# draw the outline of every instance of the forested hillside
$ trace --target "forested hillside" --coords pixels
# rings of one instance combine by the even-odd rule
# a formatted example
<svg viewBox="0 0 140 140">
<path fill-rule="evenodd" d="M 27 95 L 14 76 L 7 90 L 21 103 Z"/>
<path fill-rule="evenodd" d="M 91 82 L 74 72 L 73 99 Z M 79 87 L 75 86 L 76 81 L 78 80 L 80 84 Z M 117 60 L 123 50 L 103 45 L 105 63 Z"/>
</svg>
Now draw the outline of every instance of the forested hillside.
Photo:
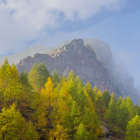
<svg viewBox="0 0 140 140">
<path fill-rule="evenodd" d="M 67 78 L 64 75 L 60 78 L 56 70 L 53 72 L 52 76 L 43 63 L 41 63 L 38 65 L 35 63 L 29 73 L 23 72 L 19 75 L 19 72 L 14 64 L 11 66 L 6 58 L 4 63 L 0 67 L 0 135 L 0 140 L 94 140 L 103 139 L 103 137 L 107 137 L 107 135 L 104 131 L 104 125 L 108 128 L 114 138 L 129 140 L 139 140 L 140 134 L 140 108 L 138 105 L 134 106 L 132 101 L 131 101 L 130 97 L 116 99 L 113 93 L 110 95 L 108 91 L 106 90 L 102 92 L 96 86 L 92 87 L 88 81 L 85 86 L 79 76 L 75 76 L 74 71 L 71 70 Z"/>
</svg>

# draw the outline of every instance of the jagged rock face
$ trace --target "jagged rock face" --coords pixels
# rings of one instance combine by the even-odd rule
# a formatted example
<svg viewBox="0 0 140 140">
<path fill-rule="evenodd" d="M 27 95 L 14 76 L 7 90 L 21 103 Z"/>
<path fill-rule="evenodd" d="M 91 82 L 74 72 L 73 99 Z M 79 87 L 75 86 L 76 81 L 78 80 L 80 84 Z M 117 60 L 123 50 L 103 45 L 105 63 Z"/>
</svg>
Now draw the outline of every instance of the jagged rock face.
<svg viewBox="0 0 140 140">
<path fill-rule="evenodd" d="M 19 72 L 20 73 L 27 70 L 29 72 L 35 62 L 38 64 L 42 62 L 43 63 L 44 63 L 48 70 L 49 70 L 52 74 L 56 68 L 58 73 L 61 77 L 63 74 L 67 77 L 71 69 L 72 70 L 75 72 L 75 75 L 79 75 L 85 85 L 88 80 L 90 82 L 92 86 L 97 86 L 99 89 L 104 90 L 107 88 L 108 90 L 112 92 L 111 89 L 110 85 L 109 87 L 110 81 L 109 74 L 108 72 L 100 62 L 96 59 L 96 55 L 94 51 L 93 51 L 89 48 L 85 46 L 84 47 L 84 43 L 82 39 L 74 39 L 76 40 L 72 40 L 72 42 L 57 49 L 52 52 L 53 53 L 47 54 L 35 54 L 34 57 L 29 56 L 21 60 L 17 65 Z"/>
</svg>

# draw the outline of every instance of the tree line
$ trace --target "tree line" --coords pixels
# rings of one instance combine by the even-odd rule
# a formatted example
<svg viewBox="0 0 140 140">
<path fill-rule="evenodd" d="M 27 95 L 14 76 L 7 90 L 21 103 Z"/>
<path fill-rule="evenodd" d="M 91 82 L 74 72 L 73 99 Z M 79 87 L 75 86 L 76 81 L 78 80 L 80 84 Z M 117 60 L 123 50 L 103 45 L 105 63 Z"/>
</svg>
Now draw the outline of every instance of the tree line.
<svg viewBox="0 0 140 140">
<path fill-rule="evenodd" d="M 43 63 L 41 63 L 38 65 L 35 63 L 29 73 L 25 72 L 19 74 L 17 69 L 14 64 L 11 66 L 6 58 L 4 63 L 0 67 L 0 139 L 3 140 L 98 140 L 99 136 L 104 136 L 103 132 L 102 123 L 105 122 L 108 128 L 114 133 L 123 133 L 126 140 L 140 140 L 140 108 L 138 105 L 134 105 L 130 97 L 116 99 L 113 93 L 110 95 L 107 89 L 102 92 L 96 87 L 92 88 L 92 87 L 88 81 L 85 86 L 79 76 L 76 76 L 72 70 L 71 70 L 67 78 L 64 75 L 60 78 L 56 70 L 53 72 L 52 76 Z"/>
</svg>

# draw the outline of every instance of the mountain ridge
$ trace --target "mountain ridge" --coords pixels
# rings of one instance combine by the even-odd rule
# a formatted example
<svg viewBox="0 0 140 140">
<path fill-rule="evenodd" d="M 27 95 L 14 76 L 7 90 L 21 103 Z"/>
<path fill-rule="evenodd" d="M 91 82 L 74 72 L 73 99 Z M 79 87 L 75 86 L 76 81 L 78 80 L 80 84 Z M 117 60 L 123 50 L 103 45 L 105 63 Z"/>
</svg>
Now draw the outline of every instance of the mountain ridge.
<svg viewBox="0 0 140 140">
<path fill-rule="evenodd" d="M 112 92 L 116 93 L 118 99 L 119 97 L 120 96 L 125 97 L 129 95 L 132 99 L 135 104 L 139 104 L 140 95 L 138 90 L 134 88 L 133 81 L 133 77 L 129 75 L 129 74 L 125 72 L 126 70 L 121 68 L 117 65 L 116 64 L 112 54 L 111 48 L 110 48 L 109 44 L 94 38 L 89 39 L 85 38 L 86 39 L 76 39 L 72 41 L 67 41 L 67 43 L 63 45 L 58 45 L 59 47 L 51 49 L 51 53 L 47 54 L 47 53 L 40 54 L 38 53 L 33 56 L 29 56 L 21 60 L 17 65 L 18 68 L 20 73 L 27 70 L 29 73 L 29 71 L 35 62 L 37 62 L 37 64 L 42 63 L 40 62 L 46 63 L 46 66 L 51 73 L 52 75 L 54 71 L 54 70 L 59 68 L 58 72 L 61 77 L 63 74 L 67 76 L 69 71 L 72 69 L 76 72 L 76 75 L 80 75 L 80 77 L 84 82 L 85 85 L 86 81 L 90 81 L 90 82 L 92 86 L 96 86 L 102 90 L 108 89 L 110 93 Z M 89 58 L 87 57 L 85 53 L 87 51 L 91 53 L 91 51 L 94 55 L 94 60 L 88 61 Z M 81 44 L 79 44 L 80 51 L 79 49 L 79 51 L 75 49 L 74 48 L 76 41 L 78 45 L 78 40 L 81 40 Z M 81 48 L 87 49 L 86 50 L 86 51 L 82 51 L 84 55 L 84 58 L 82 58 L 82 55 L 79 55 L 82 49 Z M 70 48 L 74 50 L 67 54 L 65 53 L 70 50 Z M 75 57 L 79 56 L 79 62 L 76 62 L 77 58 Z M 87 76 L 83 71 L 86 71 L 87 69 L 88 77 Z M 90 61 L 92 65 L 95 68 L 91 68 Z M 68 63 L 69 64 L 65 64 L 67 59 Z M 74 69 L 73 62 L 76 66 Z M 97 65 L 93 65 L 94 61 Z M 80 69 L 79 65 L 83 66 Z M 65 65 L 64 67 L 62 64 L 63 62 Z M 71 62 L 68 62 L 70 58 Z M 99 70 L 101 72 L 95 72 Z M 50 63 L 46 62 L 47 61 L 50 61 Z M 61 60 L 60 58 L 62 58 L 62 62 Z M 43 60 L 44 59 L 46 59 L 46 61 Z M 87 62 L 88 66 L 86 66 Z M 62 55 L 65 54 L 67 55 Z M 92 70 L 95 69 L 97 70 Z M 103 72 L 106 71 L 105 73 Z M 106 86 L 105 84 L 106 81 Z M 86 63 L 85 62 L 86 59 Z"/>
<path fill-rule="evenodd" d="M 98 60 L 95 52 L 90 50 L 93 48 L 87 47 L 84 45 L 84 41 L 81 39 L 74 39 L 76 40 L 72 40 L 71 43 L 64 45 L 63 46 L 56 49 L 52 52 L 49 54 L 40 54 L 38 53 L 34 55 L 34 57 L 29 56 L 23 59 L 16 65 L 20 73 L 27 70 L 29 72 L 35 62 L 38 64 L 42 62 L 43 63 L 44 63 L 47 68 L 51 73 L 52 74 L 56 68 L 60 76 L 64 75 L 66 76 L 69 74 L 70 70 L 73 70 L 77 76 L 78 74 L 81 79 L 85 85 L 88 80 L 90 82 L 92 86 L 96 86 L 100 89 L 102 90 L 109 89 L 107 90 L 111 91 L 111 86 L 109 86 L 110 81 L 109 74 L 107 70 Z"/>
</svg>

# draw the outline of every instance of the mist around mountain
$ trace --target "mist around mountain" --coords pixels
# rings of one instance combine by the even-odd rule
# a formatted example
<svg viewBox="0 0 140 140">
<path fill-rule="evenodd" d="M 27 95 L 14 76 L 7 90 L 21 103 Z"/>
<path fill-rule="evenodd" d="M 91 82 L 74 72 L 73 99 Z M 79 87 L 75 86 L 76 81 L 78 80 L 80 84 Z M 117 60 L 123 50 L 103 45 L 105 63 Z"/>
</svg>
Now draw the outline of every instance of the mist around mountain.
<svg viewBox="0 0 140 140">
<path fill-rule="evenodd" d="M 111 81 L 110 86 L 112 86 L 114 91 L 123 97 L 127 96 L 129 95 L 135 103 L 139 103 L 140 96 L 140 92 L 139 88 L 135 88 L 134 85 L 134 80 L 132 76 L 128 74 L 128 73 L 124 67 L 120 65 L 116 64 L 116 63 L 113 57 L 111 49 L 108 43 L 103 42 L 96 38 L 92 38 L 90 39 L 86 38 L 82 40 L 84 40 L 84 43 L 87 47 L 90 46 L 93 48 L 97 56 L 98 60 L 99 61 L 106 67 L 109 73 Z M 7 57 L 9 61 L 10 64 L 14 63 L 16 64 L 22 59 L 28 56 L 32 56 L 37 53 L 44 54 L 48 54 L 52 52 L 53 50 L 71 42 L 72 41 L 66 40 L 63 44 L 61 43 L 54 47 L 46 47 L 42 45 L 31 47 L 25 50 L 20 53 L 13 55 L 7 56 Z M 2 56 L 1 58 L 0 56 L 0 63 L 2 64 L 4 61 L 6 57 L 6 56 Z"/>
<path fill-rule="evenodd" d="M 91 46 L 95 51 L 98 58 L 108 70 L 112 83 L 111 83 L 114 88 L 114 90 L 116 90 L 122 94 L 122 97 L 128 96 L 128 94 L 135 103 L 139 103 L 140 95 L 140 93 L 138 89 L 134 87 L 134 80 L 132 76 L 128 74 L 127 70 L 122 65 L 116 64 L 116 63 L 113 57 L 111 49 L 108 43 L 104 43 L 104 42 L 99 40 L 95 38 L 87 39 L 86 37 L 84 40 L 85 44 L 90 44 Z"/>
</svg>

